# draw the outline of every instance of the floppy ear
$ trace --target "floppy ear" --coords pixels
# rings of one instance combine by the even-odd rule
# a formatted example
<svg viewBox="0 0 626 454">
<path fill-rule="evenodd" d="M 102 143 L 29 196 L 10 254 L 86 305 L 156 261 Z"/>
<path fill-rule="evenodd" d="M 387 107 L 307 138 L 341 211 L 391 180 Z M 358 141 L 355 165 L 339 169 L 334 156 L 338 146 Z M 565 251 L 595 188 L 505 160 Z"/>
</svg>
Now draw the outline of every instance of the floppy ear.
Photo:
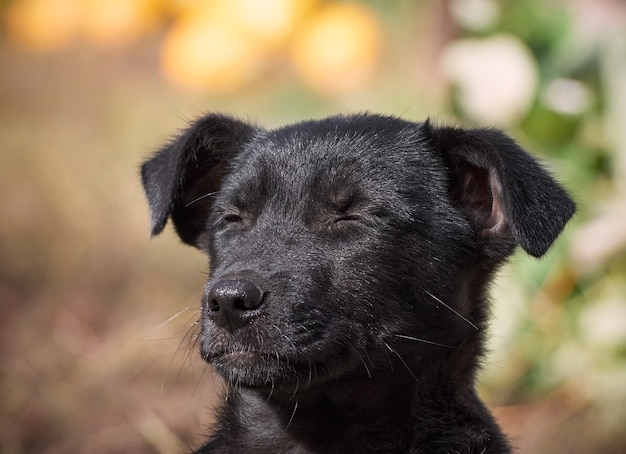
<svg viewBox="0 0 626 454">
<path fill-rule="evenodd" d="M 195 122 L 178 136 L 160 149 L 141 166 L 141 178 L 151 211 L 151 233 L 156 236 L 163 230 L 170 215 L 178 234 L 185 243 L 198 247 L 198 236 L 205 230 L 210 203 L 210 196 L 218 190 L 227 164 L 239 151 L 244 143 L 250 139 L 257 129 L 248 124 L 229 117 L 216 114 L 209 114 Z"/>
<path fill-rule="evenodd" d="M 496 129 L 482 129 L 466 130 L 443 127 L 432 131 L 438 145 L 447 157 L 452 170 L 452 199 L 468 216 L 484 238 L 509 236 L 529 254 L 538 258 L 545 254 L 576 210 L 575 204 L 562 187 L 525 151 L 515 141 Z"/>
</svg>

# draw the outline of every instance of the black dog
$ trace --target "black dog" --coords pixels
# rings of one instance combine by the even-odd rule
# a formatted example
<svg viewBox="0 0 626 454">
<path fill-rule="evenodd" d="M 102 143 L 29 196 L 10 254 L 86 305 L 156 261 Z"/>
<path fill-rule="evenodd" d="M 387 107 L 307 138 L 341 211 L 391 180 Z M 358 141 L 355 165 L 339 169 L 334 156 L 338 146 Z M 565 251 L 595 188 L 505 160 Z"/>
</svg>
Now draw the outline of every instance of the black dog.
<svg viewBox="0 0 626 454">
<path fill-rule="evenodd" d="M 229 384 L 228 396 L 220 408 L 217 429 L 199 453 L 508 453 L 510 445 L 474 390 L 475 375 L 482 354 L 488 310 L 486 290 L 492 275 L 518 245 L 537 258 L 545 253 L 575 211 L 574 203 L 557 183 L 519 146 L 499 131 L 490 129 L 463 130 L 373 115 L 340 116 L 299 123 L 270 131 L 222 115 L 208 115 L 196 122 L 142 165 L 142 177 L 152 213 L 152 234 L 160 234 L 170 216 L 181 239 L 208 254 L 212 271 L 202 302 L 202 355 Z"/>
</svg>

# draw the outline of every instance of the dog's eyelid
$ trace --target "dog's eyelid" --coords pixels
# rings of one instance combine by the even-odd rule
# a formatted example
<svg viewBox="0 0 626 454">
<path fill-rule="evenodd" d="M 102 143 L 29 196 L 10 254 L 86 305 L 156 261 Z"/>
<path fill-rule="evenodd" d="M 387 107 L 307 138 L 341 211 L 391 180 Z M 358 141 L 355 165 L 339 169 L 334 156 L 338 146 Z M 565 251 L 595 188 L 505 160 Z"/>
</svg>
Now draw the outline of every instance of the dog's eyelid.
<svg viewBox="0 0 626 454">
<path fill-rule="evenodd" d="M 226 206 L 218 210 L 218 221 L 222 222 L 231 223 L 235 223 L 244 221 L 242 211 L 234 206 Z"/>
<path fill-rule="evenodd" d="M 349 221 L 357 221 L 362 220 L 363 216 L 359 214 L 353 213 L 341 213 L 343 214 L 338 214 L 338 215 L 334 220 L 334 222 Z"/>
<path fill-rule="evenodd" d="M 364 208 L 356 210 L 351 210 L 347 212 L 338 213 L 334 219 L 334 223 L 341 222 L 359 222 L 364 224 L 375 225 L 388 218 L 386 211 L 382 209 L 371 209 Z"/>
<path fill-rule="evenodd" d="M 227 213 L 223 215 L 222 219 L 227 222 L 241 222 L 243 219 L 241 215 L 233 213 Z"/>
</svg>

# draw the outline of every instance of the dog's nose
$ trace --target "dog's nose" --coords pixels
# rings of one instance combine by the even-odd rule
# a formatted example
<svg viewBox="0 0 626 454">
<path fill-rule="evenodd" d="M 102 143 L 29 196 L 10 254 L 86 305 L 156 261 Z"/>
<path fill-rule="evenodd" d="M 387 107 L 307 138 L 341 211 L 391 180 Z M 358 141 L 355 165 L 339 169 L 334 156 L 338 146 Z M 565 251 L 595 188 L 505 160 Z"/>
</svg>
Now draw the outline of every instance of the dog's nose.
<svg viewBox="0 0 626 454">
<path fill-rule="evenodd" d="M 210 289 L 207 296 L 207 311 L 208 317 L 214 321 L 217 325 L 226 329 L 232 332 L 251 321 L 258 314 L 255 310 L 262 304 L 264 296 L 264 292 L 251 281 L 243 279 L 233 279 L 231 280 L 221 280 L 215 283 Z"/>
</svg>

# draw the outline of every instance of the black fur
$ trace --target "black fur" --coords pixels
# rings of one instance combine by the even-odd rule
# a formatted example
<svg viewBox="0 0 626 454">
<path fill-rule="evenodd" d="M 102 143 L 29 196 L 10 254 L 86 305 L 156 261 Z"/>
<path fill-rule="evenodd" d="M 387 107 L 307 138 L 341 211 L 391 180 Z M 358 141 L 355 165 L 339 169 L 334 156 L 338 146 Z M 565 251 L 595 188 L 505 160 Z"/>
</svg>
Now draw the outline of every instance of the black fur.
<svg viewBox="0 0 626 454">
<path fill-rule="evenodd" d="M 209 115 L 197 121 L 142 166 L 142 179 L 152 213 L 152 234 L 160 234 L 170 216 L 181 239 L 208 254 L 212 272 L 203 297 L 201 354 L 229 384 L 214 433 L 198 453 L 508 453 L 510 445 L 474 390 L 474 380 L 483 349 L 488 311 L 486 291 L 493 274 L 518 245 L 537 258 L 545 253 L 576 210 L 573 202 L 559 185 L 515 142 L 494 129 L 463 130 L 367 114 L 308 121 L 269 131 L 226 116 Z"/>
</svg>

